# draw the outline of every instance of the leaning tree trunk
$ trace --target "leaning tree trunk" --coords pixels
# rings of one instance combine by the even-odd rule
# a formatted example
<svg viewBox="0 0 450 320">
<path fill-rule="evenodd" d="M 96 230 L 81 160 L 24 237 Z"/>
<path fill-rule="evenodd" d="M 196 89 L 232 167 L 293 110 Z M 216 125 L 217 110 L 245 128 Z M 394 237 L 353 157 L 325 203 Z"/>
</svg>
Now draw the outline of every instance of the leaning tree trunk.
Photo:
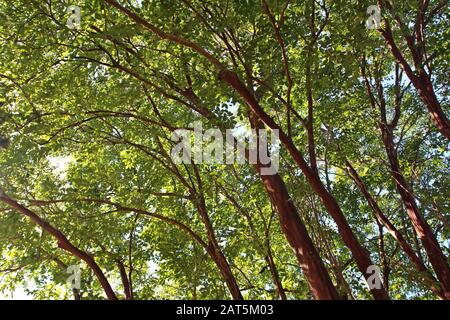
<svg viewBox="0 0 450 320">
<path fill-rule="evenodd" d="M 397 228 L 392 223 L 385 214 L 384 214 L 376 201 L 370 193 L 359 175 L 350 162 L 346 160 L 347 173 L 357 186 L 360 191 L 363 195 L 372 209 L 378 222 L 386 228 L 388 232 L 397 242 L 400 247 L 405 253 L 418 271 L 423 273 L 426 278 L 431 281 L 431 289 L 436 295 L 442 299 L 447 299 L 442 289 L 435 285 L 436 280 L 432 274 L 421 260 L 412 247 L 406 240 Z"/>
<path fill-rule="evenodd" d="M 332 300 L 339 299 L 339 296 L 333 284 L 326 268 L 311 239 L 304 224 L 299 215 L 295 207 L 284 182 L 278 173 L 271 175 L 262 175 L 261 170 L 262 166 L 258 159 L 257 163 L 253 165 L 260 175 L 267 193 L 278 214 L 281 227 L 289 243 L 293 249 L 297 259 L 305 275 L 311 292 L 315 299 Z M 254 114 L 250 114 L 249 119 L 252 127 L 259 129 L 264 127 Z M 256 149 L 259 150 L 259 144 Z"/>
<path fill-rule="evenodd" d="M 396 150 L 394 144 L 392 134 L 384 125 L 382 128 L 383 140 L 388 157 L 392 176 L 394 180 L 402 201 L 405 206 L 407 214 L 411 221 L 416 234 L 418 236 L 424 247 L 431 264 L 432 265 L 437 277 L 443 288 L 445 296 L 450 300 L 450 270 L 445 256 L 442 251 L 432 230 L 420 212 L 415 200 L 414 195 L 401 171 Z"/>
<path fill-rule="evenodd" d="M 115 0 L 103 0 L 122 12 L 135 22 L 141 25 L 162 39 L 175 43 L 184 47 L 190 48 L 208 60 L 219 72 L 218 77 L 232 87 L 236 92 L 248 105 L 260 121 L 264 122 L 270 129 L 280 129 L 279 127 L 267 113 L 263 110 L 254 97 L 240 80 L 236 73 L 227 69 L 220 61 L 207 51 L 196 43 L 186 39 L 181 36 L 165 32 L 130 10 L 121 5 Z M 368 266 L 373 264 L 368 253 L 359 243 L 349 226 L 339 206 L 334 198 L 327 191 L 323 186 L 318 176 L 314 175 L 301 154 L 287 135 L 281 129 L 280 131 L 280 139 L 296 163 L 305 175 L 313 190 L 319 195 L 327 210 L 335 221 L 346 246 L 350 249 L 360 271 L 367 280 L 370 276 L 367 271 Z M 284 212 L 282 222 L 290 222 L 295 224 L 298 217 L 292 219 L 291 209 L 296 213 L 295 208 L 286 204 L 278 204 L 279 210 Z M 388 299 L 389 297 L 383 287 L 379 289 L 372 289 L 371 292 L 375 299 Z M 289 235 L 290 241 L 295 241 L 290 245 L 298 246 L 297 239 L 293 236 Z M 278 181 L 270 181 L 263 181 L 268 187 L 271 183 L 278 186 Z M 276 195 L 271 195 L 275 199 L 285 193 L 288 197 L 287 191 L 281 190 L 281 194 Z M 338 297 L 335 289 L 334 286 L 332 290 L 336 293 L 328 296 Z M 300 227 L 297 231 L 302 232 L 307 232 Z M 281 202 L 286 200 L 280 198 Z M 317 283 L 316 279 L 312 282 Z M 308 235 L 309 242 L 311 240 Z M 300 224 L 304 227 L 303 223 Z"/>
</svg>

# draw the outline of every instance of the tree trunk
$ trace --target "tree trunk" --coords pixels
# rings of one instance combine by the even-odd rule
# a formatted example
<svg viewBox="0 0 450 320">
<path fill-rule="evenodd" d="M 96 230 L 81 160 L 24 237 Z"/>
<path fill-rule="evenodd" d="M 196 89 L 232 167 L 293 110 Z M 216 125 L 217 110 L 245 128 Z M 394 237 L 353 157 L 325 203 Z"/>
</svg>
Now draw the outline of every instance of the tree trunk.
<svg viewBox="0 0 450 320">
<path fill-rule="evenodd" d="M 282 229 L 289 243 L 293 249 L 300 266 L 304 273 L 311 292 L 315 299 L 326 300 L 337 300 L 339 297 L 326 268 L 311 239 L 290 197 L 284 182 L 278 173 L 271 175 L 264 175 L 260 174 L 263 184 L 278 215 Z M 253 112 L 248 117 L 253 128 L 259 129 L 264 127 L 261 121 L 257 119 Z M 257 172 L 260 173 L 262 168 L 258 158 L 258 162 L 254 166 Z M 260 149 L 258 144 L 257 150 Z"/>
<path fill-rule="evenodd" d="M 222 70 L 220 77 L 232 87 L 245 101 L 260 121 L 266 124 L 269 128 L 279 130 L 279 138 L 303 173 L 313 190 L 321 199 L 326 209 L 330 214 L 338 227 L 339 232 L 345 244 L 351 251 L 359 270 L 367 280 L 372 275 L 367 272 L 367 268 L 373 264 L 370 258 L 368 251 L 362 247 L 350 227 L 344 215 L 335 199 L 326 189 L 323 185 L 318 175 L 313 172 L 304 159 L 302 155 L 295 146 L 292 141 L 264 110 L 260 106 L 252 94 L 248 90 L 235 73 L 228 70 Z M 375 299 L 389 299 L 386 291 L 383 288 L 370 290 Z"/>
<path fill-rule="evenodd" d="M 359 242 L 349 225 L 338 204 L 334 198 L 326 189 L 318 176 L 309 173 L 306 177 L 315 191 L 322 200 L 323 204 L 332 217 L 338 227 L 338 231 L 347 247 L 349 248 L 356 263 L 360 271 L 367 280 L 370 275 L 367 270 L 369 266 L 373 265 L 369 253 Z M 379 289 L 374 288 L 370 290 L 375 299 L 380 300 L 389 299 L 389 296 L 383 286 Z"/>
<path fill-rule="evenodd" d="M 382 224 L 387 230 L 390 235 L 396 240 L 400 247 L 405 253 L 418 271 L 423 273 L 431 282 L 431 290 L 442 299 L 446 299 L 444 291 L 432 283 L 437 281 L 420 258 L 398 230 L 384 214 L 378 204 L 367 189 L 367 188 L 359 175 L 352 165 L 346 160 L 347 173 L 354 182 L 369 204 L 373 211 L 378 222 Z"/>
<path fill-rule="evenodd" d="M 385 20 L 386 26 L 386 30 L 379 30 L 384 37 L 393 55 L 404 71 L 418 92 L 421 99 L 425 104 L 432 119 L 437 128 L 446 138 L 450 140 L 450 127 L 449 122 L 439 103 L 434 90 L 430 77 L 423 68 L 421 65 L 418 77 L 413 71 L 411 67 L 405 59 L 402 53 L 395 43 L 391 29 L 387 20 Z M 415 57 L 416 61 L 421 61 L 423 57 Z"/>
<path fill-rule="evenodd" d="M 445 296 L 450 300 L 450 270 L 445 257 L 437 241 L 435 236 L 430 227 L 420 212 L 412 192 L 401 171 L 396 150 L 394 144 L 392 134 L 386 126 L 382 126 L 383 140 L 388 157 L 392 176 L 394 180 L 402 201 L 405 206 L 407 214 L 411 220 L 414 230 L 422 243 L 439 281 L 443 288 Z"/>
<path fill-rule="evenodd" d="M 293 249 L 299 263 L 304 273 L 312 294 L 315 299 L 335 300 L 340 299 L 326 268 L 313 243 L 290 198 L 285 185 L 279 175 L 273 175 L 271 176 L 261 176 L 265 187 L 277 211 L 282 229 L 289 243 Z"/>
<path fill-rule="evenodd" d="M 417 90 L 421 99 L 426 105 L 431 118 L 437 128 L 446 138 L 450 140 L 450 125 L 446 115 L 442 109 L 440 104 L 434 91 L 431 81 L 426 73 L 423 70 L 418 77 L 413 80 L 413 84 Z"/>
<path fill-rule="evenodd" d="M 366 279 L 370 276 L 367 272 L 367 267 L 372 265 L 369 254 L 361 246 L 351 230 L 342 212 L 333 197 L 324 188 L 318 176 L 314 176 L 304 159 L 291 140 L 279 127 L 273 120 L 259 105 L 253 96 L 239 79 L 236 73 L 226 69 L 224 65 L 206 50 L 197 44 L 177 35 L 164 32 L 141 17 L 124 7 L 114 0 L 103 0 L 115 7 L 137 23 L 143 26 L 159 37 L 186 47 L 190 48 L 208 60 L 219 72 L 218 78 L 229 84 L 241 97 L 248 105 L 257 117 L 270 128 L 280 130 L 280 139 L 295 161 L 307 178 L 309 183 L 313 186 L 313 190 L 318 193 L 327 209 L 335 220 L 344 241 L 351 251 L 354 257 L 359 269 Z M 388 299 L 387 293 L 384 289 L 370 290 L 376 299 Z M 279 204 L 278 207 L 283 212 L 289 213 L 293 208 L 285 204 Z M 294 218 L 291 220 L 292 213 L 281 216 L 282 221 L 296 223 Z M 295 236 L 288 235 L 293 245 L 297 246 Z M 327 295 L 330 297 L 338 297 L 335 288 L 333 287 L 334 294 Z M 307 232 L 300 228 L 298 232 Z M 276 186 L 279 182 L 272 181 Z M 285 229 L 286 233 L 293 231 Z M 317 279 L 312 282 L 316 283 Z M 315 254 L 311 254 L 310 258 Z"/>
<path fill-rule="evenodd" d="M 133 295 L 130 282 L 124 265 L 119 259 L 117 262 L 117 263 L 119 270 L 123 287 L 126 301 L 127 300 L 133 300 Z"/>
</svg>

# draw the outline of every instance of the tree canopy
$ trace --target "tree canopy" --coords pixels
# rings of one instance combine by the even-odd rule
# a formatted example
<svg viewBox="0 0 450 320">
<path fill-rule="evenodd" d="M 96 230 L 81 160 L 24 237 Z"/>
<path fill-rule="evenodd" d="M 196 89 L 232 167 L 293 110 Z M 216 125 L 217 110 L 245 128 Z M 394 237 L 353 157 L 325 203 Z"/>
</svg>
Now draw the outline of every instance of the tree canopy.
<svg viewBox="0 0 450 320">
<path fill-rule="evenodd" d="M 21 287 L 36 299 L 450 299 L 449 218 L 449 19 L 448 0 L 369 1 L 361 0 L 19 0 L 0 0 L 0 277 L 0 290 L 5 295 Z M 276 174 L 262 175 L 263 163 L 177 163 L 170 154 L 176 144 L 171 137 L 180 128 L 193 133 L 196 121 L 206 129 L 249 131 L 260 128 L 279 133 L 279 166 Z M 67 282 L 69 265 L 81 267 L 80 287 L 73 287 Z"/>
</svg>

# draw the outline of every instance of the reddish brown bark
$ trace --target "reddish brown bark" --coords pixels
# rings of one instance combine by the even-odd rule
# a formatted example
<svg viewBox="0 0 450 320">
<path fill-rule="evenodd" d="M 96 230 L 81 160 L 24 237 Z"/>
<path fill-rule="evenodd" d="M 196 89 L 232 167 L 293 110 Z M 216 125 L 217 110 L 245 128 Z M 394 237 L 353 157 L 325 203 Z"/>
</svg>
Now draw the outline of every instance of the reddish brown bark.
<svg viewBox="0 0 450 320">
<path fill-rule="evenodd" d="M 425 58 L 423 46 L 424 46 L 424 39 L 422 39 L 422 34 L 423 30 L 417 30 L 416 35 L 416 41 L 411 35 L 403 35 L 409 48 L 415 65 L 417 74 L 413 70 L 411 66 L 407 61 L 395 42 L 389 22 L 384 18 L 385 25 L 385 29 L 379 29 L 397 62 L 398 62 L 410 80 L 417 91 L 421 99 L 427 107 L 429 115 L 439 131 L 448 139 L 450 139 L 450 123 L 438 100 L 431 81 L 430 76 L 425 70 L 423 66 L 423 62 Z M 424 27 L 423 17 L 419 21 L 422 25 L 420 28 Z M 399 17 L 396 18 L 400 24 L 402 23 Z M 419 16 L 419 19 L 424 13 L 423 11 Z M 418 46 L 413 42 L 418 41 Z M 427 8 L 423 8 L 420 10 L 424 10 Z"/>
<path fill-rule="evenodd" d="M 198 172 L 195 164 L 193 166 L 197 181 L 199 190 L 194 204 L 196 205 L 207 234 L 208 241 L 208 245 L 206 249 L 208 253 L 216 264 L 220 271 L 234 300 L 243 300 L 242 294 L 228 262 L 219 245 L 216 238 L 213 227 L 208 214 L 205 201 L 203 194 L 203 187 L 199 172 Z"/>
<path fill-rule="evenodd" d="M 321 259 L 303 223 L 300 218 L 296 209 L 290 198 L 285 185 L 279 175 L 273 175 L 271 176 L 261 176 L 265 187 L 277 211 L 282 229 L 295 254 L 308 282 L 312 295 L 316 299 L 334 300 L 339 299 L 337 292 Z"/>
<path fill-rule="evenodd" d="M 371 260 L 368 252 L 359 242 L 350 227 L 344 215 L 334 197 L 326 190 L 319 177 L 308 165 L 301 154 L 295 146 L 292 141 L 264 111 L 259 105 L 255 98 L 248 90 L 235 73 L 224 69 L 221 73 L 221 78 L 238 92 L 240 96 L 244 99 L 256 116 L 270 128 L 279 130 L 279 134 L 280 140 L 287 149 L 296 163 L 302 171 L 313 190 L 321 199 L 326 209 L 330 214 L 338 227 L 338 230 L 345 244 L 350 250 L 360 271 L 366 279 L 371 275 L 367 273 L 367 268 L 373 264 Z M 371 289 L 371 292 L 375 299 L 387 299 L 389 298 L 383 287 L 379 289 Z"/>
<path fill-rule="evenodd" d="M 335 221 L 346 246 L 350 249 L 360 271 L 366 279 L 371 275 L 367 273 L 367 267 L 373 264 L 367 251 L 362 247 L 349 226 L 339 206 L 334 198 L 323 186 L 318 175 L 308 166 L 303 157 L 291 140 L 279 127 L 273 120 L 259 105 L 254 97 L 239 79 L 236 73 L 226 69 L 222 63 L 207 51 L 196 43 L 174 34 L 166 33 L 131 11 L 124 7 L 114 0 L 103 0 L 115 7 L 137 23 L 143 26 L 162 39 L 170 41 L 189 48 L 201 55 L 219 70 L 219 79 L 221 79 L 232 87 L 248 105 L 257 117 L 260 120 L 270 128 L 279 130 L 280 140 L 291 155 L 306 177 L 313 190 L 318 194 L 327 210 Z M 371 292 L 375 299 L 388 299 L 388 295 L 382 287 L 381 289 L 372 289 Z M 290 212 L 293 208 L 283 204 L 278 207 L 286 212 Z M 288 214 L 285 221 L 295 223 Z M 275 181 L 270 181 L 275 185 L 280 185 Z M 268 180 L 266 180 L 264 185 L 268 185 Z"/>
<path fill-rule="evenodd" d="M 235 278 L 228 263 L 226 258 L 223 253 L 219 248 L 217 243 L 210 245 L 207 250 L 208 253 L 216 264 L 219 269 L 234 300 L 243 300 L 243 297 L 239 287 Z"/>
<path fill-rule="evenodd" d="M 304 272 L 313 296 L 316 299 L 338 299 L 339 297 L 335 289 L 327 271 L 309 236 L 305 227 L 299 216 L 295 206 L 293 205 L 285 184 L 279 174 L 275 174 L 271 176 L 265 176 L 260 173 L 260 164 L 254 164 L 255 168 L 263 182 L 266 190 L 278 214 L 282 227 L 282 229 L 288 241 L 293 248 L 298 261 Z M 195 104 L 205 117 L 210 119 L 211 115 L 207 109 L 202 107 L 198 97 L 191 91 L 189 100 Z M 257 120 L 250 117 L 253 128 L 263 128 L 262 123 Z M 248 160 L 248 152 L 246 156 Z"/>
<path fill-rule="evenodd" d="M 310 237 L 290 197 L 285 184 L 279 174 L 273 175 L 260 175 L 267 193 L 278 214 L 281 226 L 286 238 L 293 249 L 295 254 L 308 282 L 310 290 L 314 298 L 324 300 L 335 300 L 340 298 L 332 282 L 327 270 Z M 263 128 L 262 124 L 253 113 L 249 118 L 253 128 Z M 259 173 L 261 169 L 261 165 L 258 160 L 258 163 L 254 165 L 257 172 Z"/>
<path fill-rule="evenodd" d="M 281 300 L 287 300 L 287 297 L 283 286 L 274 260 L 273 258 L 272 251 L 269 244 L 268 244 L 267 249 L 267 254 L 265 257 L 265 259 L 269 267 L 272 279 L 275 285 L 277 295 L 279 296 Z"/>
<path fill-rule="evenodd" d="M 58 246 L 84 261 L 93 271 L 100 283 L 108 299 L 113 300 L 118 300 L 113 290 L 106 277 L 92 256 L 73 245 L 62 232 L 51 225 L 40 217 L 38 215 L 9 197 L 0 189 L 0 200 L 19 212 L 28 217 L 35 223 L 41 227 L 44 230 L 53 236 L 58 242 Z"/>
<path fill-rule="evenodd" d="M 343 264 L 339 263 L 334 254 L 333 251 L 336 251 L 336 247 L 333 240 L 327 232 L 323 229 L 320 216 L 321 214 L 319 209 L 315 203 L 315 196 L 309 197 L 312 201 L 309 201 L 309 206 L 314 214 L 315 222 L 316 223 L 312 223 L 312 220 L 309 221 L 313 226 L 312 230 L 315 231 L 315 235 L 313 232 L 313 241 L 318 244 L 323 246 L 321 248 L 323 253 L 329 261 L 331 272 L 333 273 L 336 280 L 336 286 L 339 295 L 343 297 L 344 299 L 355 300 L 351 289 L 348 283 L 343 274 L 343 271 L 348 264 L 354 260 L 349 258 L 348 262 Z"/>
<path fill-rule="evenodd" d="M 450 300 L 450 270 L 446 258 L 441 249 L 432 230 L 420 212 L 415 200 L 414 196 L 406 180 L 402 174 L 393 140 L 392 134 L 387 130 L 383 129 L 383 140 L 388 157 L 391 170 L 391 174 L 394 180 L 402 201 L 405 206 L 407 214 L 411 221 L 414 229 L 424 247 L 431 264 L 432 265 L 437 277 L 443 288 L 446 298 Z"/>
<path fill-rule="evenodd" d="M 388 232 L 397 242 L 400 247 L 405 253 L 417 269 L 419 271 L 423 273 L 431 282 L 431 290 L 442 299 L 447 299 L 447 298 L 441 288 L 432 283 L 437 281 L 420 258 L 398 230 L 384 214 L 376 201 L 370 193 L 359 175 L 352 165 L 346 160 L 347 171 L 349 175 L 355 183 L 360 191 L 367 201 L 372 209 L 378 222 L 386 228 Z"/>
<path fill-rule="evenodd" d="M 448 119 L 446 115 L 442 109 L 440 104 L 435 93 L 430 79 L 428 75 L 423 71 L 421 71 L 420 75 L 412 81 L 419 94 L 420 97 L 427 107 L 429 113 L 432 120 L 435 124 L 437 128 L 446 138 L 450 140 L 450 124 Z"/>
<path fill-rule="evenodd" d="M 286 293 L 284 288 L 275 263 L 272 252 L 269 237 L 269 229 L 263 219 L 263 223 L 265 231 L 265 238 L 264 240 L 265 246 L 261 249 L 266 252 L 264 258 L 267 264 L 271 274 L 273 283 L 276 289 L 277 294 L 282 301 L 287 299 Z M 232 204 L 236 209 L 244 215 L 247 221 L 252 237 L 253 241 L 260 243 L 262 241 L 258 235 L 256 231 L 254 226 L 252 217 L 236 200 L 223 186 L 219 185 L 224 195 Z"/>
<path fill-rule="evenodd" d="M 360 271 L 366 279 L 371 275 L 367 273 L 367 268 L 373 264 L 370 258 L 369 252 L 360 244 L 350 227 L 338 204 L 334 198 L 326 189 L 320 180 L 319 177 L 311 175 L 308 179 L 313 188 L 322 200 L 324 205 L 338 226 L 338 230 L 345 244 L 351 251 L 357 265 Z M 379 289 L 371 289 L 371 292 L 375 299 L 389 299 L 386 291 L 383 287 Z"/>
<path fill-rule="evenodd" d="M 445 256 L 442 251 L 436 238 L 429 225 L 420 212 L 415 200 L 414 195 L 401 170 L 398 158 L 397 150 L 394 142 L 393 129 L 394 131 L 400 113 L 401 97 L 399 93 L 400 83 L 398 76 L 395 82 L 396 89 L 395 106 L 395 121 L 388 123 L 386 112 L 386 100 L 384 96 L 382 83 L 380 78 L 375 78 L 378 100 L 378 104 L 366 73 L 366 63 L 365 58 L 363 58 L 361 70 L 367 92 L 372 108 L 379 108 L 380 113 L 379 126 L 382 136 L 383 145 L 384 145 L 390 167 L 391 175 L 394 180 L 401 199 L 406 209 L 407 214 L 411 221 L 416 235 L 418 236 L 422 243 L 439 281 L 446 297 L 450 299 L 450 270 Z"/>
<path fill-rule="evenodd" d="M 133 300 L 133 294 L 126 270 L 124 265 L 119 259 L 117 262 L 117 265 L 119 269 L 121 279 L 124 291 L 126 301 L 127 300 Z"/>
</svg>

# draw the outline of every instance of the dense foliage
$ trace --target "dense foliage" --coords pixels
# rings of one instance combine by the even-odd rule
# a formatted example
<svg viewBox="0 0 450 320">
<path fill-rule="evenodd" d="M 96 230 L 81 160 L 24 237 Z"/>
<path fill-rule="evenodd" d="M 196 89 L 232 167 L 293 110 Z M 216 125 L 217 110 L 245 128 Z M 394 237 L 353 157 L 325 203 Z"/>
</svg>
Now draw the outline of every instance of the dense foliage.
<svg viewBox="0 0 450 320">
<path fill-rule="evenodd" d="M 449 192 L 449 45 L 448 2 L 435 0 L 378 1 L 348 0 L 72 0 L 0 0 L 0 289 L 5 295 L 21 287 L 36 299 L 241 299 L 450 299 L 448 196 Z M 173 130 L 190 127 L 197 120 L 206 128 L 265 128 L 280 129 L 280 163 L 277 175 L 261 176 L 259 164 L 177 164 L 170 158 Z M 72 289 L 66 281 L 68 265 L 81 265 L 81 288 Z M 381 270 L 382 288 L 369 289 L 366 281 L 372 264 Z M 379 28 L 366 28 L 370 4 L 382 9 Z M 82 8 L 79 28 L 68 27 L 70 4 Z"/>
</svg>

